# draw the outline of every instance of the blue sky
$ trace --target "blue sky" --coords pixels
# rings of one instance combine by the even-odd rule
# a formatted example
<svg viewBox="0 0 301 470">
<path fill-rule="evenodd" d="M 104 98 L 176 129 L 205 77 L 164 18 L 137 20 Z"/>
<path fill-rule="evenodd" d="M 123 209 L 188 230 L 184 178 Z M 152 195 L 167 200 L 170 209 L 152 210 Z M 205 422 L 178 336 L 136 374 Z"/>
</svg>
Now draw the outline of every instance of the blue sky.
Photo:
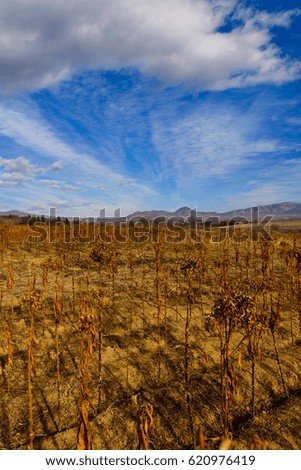
<svg viewBox="0 0 301 470">
<path fill-rule="evenodd" d="M 159 209 L 175 210 L 184 205 L 203 210 L 225 211 L 254 205 L 290 201 L 301 202 L 301 58 L 301 12 L 298 1 L 176 0 L 43 0 L 2 0 L 0 6 L 0 211 L 15 209 L 46 214 L 55 206 L 59 215 L 96 216 L 103 207 L 109 216 L 119 207 L 123 216 L 138 210 Z"/>
</svg>

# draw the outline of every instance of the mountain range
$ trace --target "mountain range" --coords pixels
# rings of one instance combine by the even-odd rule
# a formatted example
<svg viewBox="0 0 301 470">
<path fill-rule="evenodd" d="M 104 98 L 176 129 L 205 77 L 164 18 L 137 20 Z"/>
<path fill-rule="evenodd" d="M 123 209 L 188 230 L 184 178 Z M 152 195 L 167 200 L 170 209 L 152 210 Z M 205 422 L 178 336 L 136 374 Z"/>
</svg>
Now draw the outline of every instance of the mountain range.
<svg viewBox="0 0 301 470">
<path fill-rule="evenodd" d="M 258 216 L 260 220 L 267 216 L 273 216 L 273 219 L 278 219 L 301 218 L 301 203 L 293 202 L 284 202 L 268 205 L 261 205 L 256 207 L 256 212 L 258 209 Z M 136 212 L 128 216 L 127 219 L 134 219 L 145 218 L 149 220 L 153 220 L 159 217 L 183 218 L 187 219 L 192 216 L 193 213 L 191 208 L 184 206 L 173 212 L 162 210 L 154 210 L 150 211 Z M 251 221 L 252 210 L 254 214 L 254 207 L 249 207 L 244 209 L 238 209 L 226 212 L 212 212 L 196 211 L 194 208 L 194 214 L 205 221 L 207 219 L 211 217 L 217 217 L 221 220 L 228 220 L 234 218 L 244 218 Z"/>
<path fill-rule="evenodd" d="M 30 214 L 17 210 L 8 210 L 10 211 L 0 212 L 0 216 L 6 216 L 21 217 L 25 216 L 30 215 Z"/>
<path fill-rule="evenodd" d="M 211 217 L 217 217 L 221 220 L 228 220 L 234 218 L 244 218 L 251 221 L 251 215 L 254 208 L 250 207 L 242 209 L 237 209 L 226 212 L 200 211 L 185 206 L 173 211 L 159 210 L 143 211 L 139 211 L 122 218 L 123 220 L 140 219 L 144 218 L 151 221 L 159 217 L 163 217 L 177 219 L 181 220 L 190 218 L 192 216 L 196 216 L 204 221 Z M 260 220 L 267 216 L 273 216 L 274 220 L 284 219 L 301 218 L 301 203 L 295 202 L 283 202 L 274 204 L 257 206 L 258 216 Z M 4 212 L 0 212 L 0 216 L 8 216 L 21 217 L 29 215 L 28 213 L 16 210 L 12 210 Z M 109 218 L 113 221 L 115 218 Z M 35 214 L 30 214 L 34 216 Z"/>
</svg>

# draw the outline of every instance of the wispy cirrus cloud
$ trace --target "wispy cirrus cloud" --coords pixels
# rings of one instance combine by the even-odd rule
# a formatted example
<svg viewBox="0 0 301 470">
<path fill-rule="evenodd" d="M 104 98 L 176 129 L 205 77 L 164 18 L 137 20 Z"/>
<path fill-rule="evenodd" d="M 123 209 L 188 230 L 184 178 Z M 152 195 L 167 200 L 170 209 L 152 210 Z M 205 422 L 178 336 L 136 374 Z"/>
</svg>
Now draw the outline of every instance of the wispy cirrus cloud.
<svg viewBox="0 0 301 470">
<path fill-rule="evenodd" d="M 300 155 L 296 158 L 282 158 L 272 164 L 270 160 L 260 171 L 255 167 L 253 173 L 249 172 L 248 177 L 244 179 L 243 184 L 234 191 L 226 196 L 227 204 L 229 208 L 234 207 L 237 202 L 243 207 L 254 206 L 262 204 L 270 204 L 287 201 L 300 201 L 301 162 Z"/>
<path fill-rule="evenodd" d="M 127 179 L 120 180 L 118 184 L 118 186 L 127 186 L 132 184 L 136 182 L 136 179 L 134 178 L 125 178 Z"/>
<path fill-rule="evenodd" d="M 24 176 L 20 174 L 2 173 L 4 174 L 0 174 L 0 186 L 3 187 L 14 187 L 23 186 L 24 184 Z"/>
<path fill-rule="evenodd" d="M 23 209 L 29 210 L 34 199 L 45 199 L 45 207 L 51 205 L 51 201 L 56 201 L 55 195 L 65 197 L 67 192 L 72 193 L 72 198 L 66 200 L 66 205 L 60 205 L 61 209 L 69 207 L 86 207 L 89 203 L 92 210 L 97 212 L 100 206 L 112 206 L 137 207 L 137 193 L 141 201 L 155 192 L 145 183 L 140 185 L 136 180 L 129 184 L 119 184 L 131 180 L 127 176 L 110 168 L 98 149 L 97 158 L 94 151 L 90 156 L 88 145 L 86 153 L 80 151 L 69 142 L 68 135 L 60 132 L 40 115 L 38 109 L 26 111 L 20 100 L 11 101 L 7 104 L 0 103 L 0 134 L 22 148 L 28 157 L 0 158 L 0 185 L 11 189 L 23 187 L 25 192 L 22 202 Z M 99 197 L 99 187 L 103 188 L 101 199 Z M 99 198 L 98 207 L 93 203 Z M 19 201 L 17 193 L 14 200 Z M 54 179 L 52 174 L 57 175 Z"/>
<path fill-rule="evenodd" d="M 94 179 L 98 176 L 102 181 L 107 182 L 111 185 L 119 186 L 121 182 L 127 180 L 122 173 L 119 173 L 111 169 L 107 162 L 106 155 L 102 159 L 102 150 L 98 151 L 97 158 L 86 153 L 79 152 L 65 139 L 66 135 L 60 136 L 58 132 L 52 128 L 50 124 L 42 118 L 36 112 L 33 118 L 30 113 L 25 113 L 10 107 L 0 104 L 0 135 L 10 138 L 19 144 L 41 154 L 48 165 L 48 171 L 59 171 L 63 169 L 65 165 L 68 165 L 68 171 L 71 177 L 73 172 L 79 172 L 84 177 Z M 18 160 L 6 160 L 6 164 L 21 168 L 22 165 L 33 172 L 39 172 L 38 168 L 31 164 L 22 157 L 18 157 Z"/>
<path fill-rule="evenodd" d="M 11 107 L 0 104 L 0 134 L 10 138 L 18 143 L 44 155 L 46 159 L 55 158 L 52 169 L 60 169 L 64 162 L 77 166 L 87 173 L 91 172 L 100 171 L 105 175 L 114 178 L 120 177 L 112 172 L 104 165 L 87 155 L 79 153 L 75 150 L 55 133 L 49 124 L 43 119 L 36 116 L 31 117 L 30 113 L 25 113 Z M 59 157 L 60 161 L 56 161 Z"/>
<path fill-rule="evenodd" d="M 72 184 L 66 183 L 67 182 L 61 180 L 45 179 L 40 179 L 39 182 L 48 186 L 52 189 L 56 189 L 70 191 L 78 191 L 80 188 Z"/>
<path fill-rule="evenodd" d="M 227 203 L 230 208 L 238 208 L 238 200 L 239 202 L 239 207 L 255 207 L 259 205 L 266 204 L 271 204 L 289 200 L 287 193 L 287 188 L 283 185 L 279 186 L 278 184 L 272 183 L 265 183 L 263 184 L 257 184 L 247 190 L 241 191 L 235 194 L 235 196 L 231 195 L 227 197 Z"/>
<path fill-rule="evenodd" d="M 243 109 L 227 101 L 219 104 L 209 99 L 189 109 L 175 109 L 173 104 L 169 114 L 165 111 L 161 116 L 157 114 L 153 121 L 153 139 L 161 160 L 162 175 L 169 173 L 182 186 L 189 186 L 194 182 L 217 178 L 224 179 L 236 172 L 253 165 L 258 159 L 270 154 L 277 154 L 287 150 L 287 146 L 276 138 L 263 132 L 260 127 L 260 117 L 250 109 Z"/>
<path fill-rule="evenodd" d="M 257 182 L 245 190 L 237 192 L 234 197 L 232 194 L 227 197 L 227 203 L 229 208 L 235 208 L 242 207 L 254 207 L 260 205 L 267 205 L 282 202 L 299 200 L 299 192 L 297 187 L 292 187 L 289 183 L 281 182 L 275 182 L 271 181 L 261 183 Z"/>
</svg>

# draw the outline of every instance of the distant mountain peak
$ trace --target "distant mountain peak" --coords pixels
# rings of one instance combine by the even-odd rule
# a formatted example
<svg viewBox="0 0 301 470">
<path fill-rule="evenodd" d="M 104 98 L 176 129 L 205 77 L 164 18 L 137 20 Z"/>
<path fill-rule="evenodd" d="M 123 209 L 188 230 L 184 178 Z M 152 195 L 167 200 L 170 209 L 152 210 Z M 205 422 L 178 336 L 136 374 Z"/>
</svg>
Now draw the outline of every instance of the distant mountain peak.
<svg viewBox="0 0 301 470">
<path fill-rule="evenodd" d="M 173 213 L 174 216 L 189 217 L 191 214 L 192 210 L 187 206 L 183 206 L 174 212 Z"/>
<path fill-rule="evenodd" d="M 191 211 L 191 210 L 188 206 L 184 206 L 180 208 L 176 211 L 174 212 L 176 213 L 182 211 Z"/>
<path fill-rule="evenodd" d="M 238 218 L 250 220 L 251 218 L 253 207 L 258 207 L 258 213 L 260 220 L 266 216 L 273 216 L 274 219 L 284 219 L 301 218 L 301 203 L 289 201 L 290 202 L 284 202 L 265 205 L 261 205 L 244 208 L 237 209 L 221 213 L 212 211 L 199 211 L 194 208 L 192 209 L 187 206 L 183 206 L 174 211 L 159 210 L 139 211 L 129 215 L 125 219 L 129 220 L 134 219 L 147 219 L 151 221 L 161 217 L 172 218 L 177 218 L 180 222 L 184 219 L 187 220 L 195 215 L 204 221 L 208 220 L 211 217 L 218 217 L 222 220 L 229 220 L 233 218 Z M 34 215 L 18 210 L 9 210 L 4 212 L 0 212 L 0 216 L 24 217 Z"/>
<path fill-rule="evenodd" d="M 27 213 L 22 211 L 16 210 L 8 210 L 10 211 L 0 212 L 0 216 L 9 216 L 22 217 L 30 215 L 30 214 Z"/>
<path fill-rule="evenodd" d="M 301 203 L 295 202 L 282 202 L 273 204 L 256 206 L 258 209 L 259 218 L 269 215 L 275 218 L 286 218 L 301 217 Z M 137 212 L 128 216 L 128 220 L 134 217 L 142 217 L 153 221 L 155 218 L 160 216 L 171 217 L 175 217 L 188 219 L 192 214 L 192 209 L 187 206 L 183 206 L 173 212 L 171 211 L 144 211 Z M 203 218 L 205 220 L 210 217 L 219 217 L 223 220 L 228 220 L 237 217 L 243 218 L 250 220 L 252 212 L 252 207 L 247 207 L 249 208 L 237 209 L 226 212 L 220 213 L 212 211 L 208 212 L 203 212 L 197 211 L 196 215 Z"/>
</svg>

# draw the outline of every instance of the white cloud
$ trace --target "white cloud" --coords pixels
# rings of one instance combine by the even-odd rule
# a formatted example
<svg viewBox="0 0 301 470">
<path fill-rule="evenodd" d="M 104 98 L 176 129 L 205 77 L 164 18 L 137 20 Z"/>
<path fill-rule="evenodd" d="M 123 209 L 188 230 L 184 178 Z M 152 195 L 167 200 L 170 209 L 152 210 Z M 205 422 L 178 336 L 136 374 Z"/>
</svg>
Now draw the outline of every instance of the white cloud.
<svg viewBox="0 0 301 470">
<path fill-rule="evenodd" d="M 193 182 L 209 180 L 207 178 L 226 178 L 234 172 L 253 165 L 256 158 L 265 156 L 270 153 L 277 153 L 284 149 L 284 145 L 274 138 L 263 137 L 258 129 L 260 125 L 260 118 L 255 119 L 251 110 L 243 111 L 228 103 L 219 106 L 208 100 L 192 111 L 187 112 L 170 112 L 173 117 L 171 121 L 166 111 L 161 116 L 157 115 L 153 121 L 153 135 L 154 143 L 161 159 L 161 167 L 163 179 L 167 174 L 176 180 L 180 186 L 189 187 Z"/>
<path fill-rule="evenodd" d="M 119 69 L 125 67 L 136 67 L 143 72 L 156 76 L 165 82 L 175 84 L 186 82 L 202 89 L 222 90 L 231 87 L 239 87 L 262 83 L 282 83 L 295 79 L 300 71 L 300 64 L 282 56 L 281 52 L 272 41 L 271 28 L 275 26 L 289 27 L 294 15 L 300 13 L 296 10 L 274 13 L 260 12 L 244 8 L 239 0 L 84 0 L 69 0 L 65 2 L 58 0 L 12 0 L 2 0 L 0 4 L 0 65 L 1 71 L 0 88 L 8 93 L 20 90 L 47 87 L 59 82 L 84 69 Z M 219 31 L 233 15 L 239 20 L 239 24 L 226 32 Z"/>
<path fill-rule="evenodd" d="M 18 110 L 0 104 L 0 134 L 13 139 L 21 145 L 26 146 L 36 151 L 40 152 L 53 158 L 59 157 L 61 161 L 55 161 L 50 168 L 56 170 L 62 168 L 62 161 L 76 165 L 85 170 L 86 173 L 96 171 L 102 171 L 104 174 L 114 176 L 106 167 L 99 162 L 97 162 L 88 155 L 83 155 L 74 151 L 72 147 L 57 136 L 49 124 L 41 119 L 32 118 L 29 113 L 25 114 Z"/>
<path fill-rule="evenodd" d="M 80 189 L 79 188 L 72 184 L 66 183 L 65 181 L 48 179 L 40 179 L 39 182 L 45 184 L 51 188 L 52 189 L 64 190 L 69 191 L 77 191 Z"/>
<path fill-rule="evenodd" d="M 12 159 L 5 159 L 0 157 L 0 167 L 1 167 L 6 171 L 8 171 L 17 174 L 24 175 L 28 176 L 38 172 L 41 170 L 38 166 L 31 163 L 28 159 L 23 157 L 19 157 Z"/>
<path fill-rule="evenodd" d="M 240 9 L 235 13 L 234 17 L 243 21 L 244 21 L 245 27 L 251 30 L 258 26 L 271 27 L 275 26 L 287 28 L 289 27 L 292 21 L 294 16 L 300 14 L 300 9 L 295 9 L 279 12 L 272 12 L 262 11 L 256 12 L 256 15 L 254 15 L 254 11 L 250 8 L 246 8 L 244 9 Z"/>
<path fill-rule="evenodd" d="M 248 190 L 239 192 L 234 195 L 227 197 L 228 207 L 232 209 L 234 208 L 253 207 L 260 205 L 264 205 L 278 203 L 284 201 L 288 201 L 299 200 L 299 191 L 296 190 L 296 188 L 292 189 L 288 184 L 283 183 L 265 182 L 261 183 L 261 184 L 257 182 L 254 187 Z"/>
<path fill-rule="evenodd" d="M 101 162 L 102 157 L 101 152 L 97 160 L 87 153 L 80 153 L 54 131 L 51 126 L 38 115 L 31 116 L 30 112 L 26 114 L 19 110 L 13 107 L 8 107 L 0 103 L 0 134 L 11 138 L 19 144 L 42 154 L 46 161 L 56 159 L 47 168 L 29 167 L 29 161 L 20 156 L 14 163 L 10 160 L 5 160 L 8 165 L 14 165 L 14 167 L 25 167 L 30 171 L 38 172 L 55 171 L 63 170 L 66 165 L 69 177 L 76 172 L 76 178 L 82 177 L 86 178 L 87 185 L 90 177 L 90 182 L 95 180 L 95 190 L 101 181 L 96 181 L 97 178 L 108 185 L 118 187 L 121 181 L 125 181 L 125 176 L 110 169 L 106 162 Z M 141 186 L 139 190 L 148 192 L 149 188 Z"/>
<path fill-rule="evenodd" d="M 287 123 L 292 125 L 295 126 L 299 126 L 297 127 L 301 126 L 301 117 L 297 116 L 293 116 L 295 117 L 288 117 L 285 119 Z"/>
<path fill-rule="evenodd" d="M 136 179 L 134 178 L 128 178 L 124 179 L 120 181 L 119 180 L 118 186 L 127 186 L 132 184 L 136 182 Z"/>
<path fill-rule="evenodd" d="M 278 203 L 282 201 L 293 201 L 300 202 L 300 190 L 301 168 L 301 163 L 300 159 L 288 159 L 290 160 L 280 161 L 270 166 L 264 170 L 257 171 L 257 178 L 252 179 L 244 183 L 243 189 L 226 198 L 228 203 L 228 208 L 232 209 L 235 207 L 247 207 L 259 205 Z"/>
<path fill-rule="evenodd" d="M 33 155 L 30 159 L 25 157 L 9 158 L 0 158 L 0 186 L 12 189 L 22 186 L 24 190 L 21 198 L 14 196 L 17 205 L 27 211 L 33 206 L 33 202 L 37 200 L 45 202 L 44 206 L 49 207 L 51 201 L 56 201 L 55 197 L 65 197 L 66 193 L 72 192 L 72 201 L 67 201 L 68 204 L 75 204 L 83 209 L 74 215 L 82 215 L 87 212 L 87 206 L 97 212 L 101 206 L 106 207 L 117 207 L 137 209 L 138 203 L 149 199 L 149 194 L 156 194 L 146 185 L 133 183 L 124 189 L 118 184 L 126 179 L 124 174 L 112 171 L 106 164 L 99 161 L 87 153 L 81 153 L 54 131 L 51 126 L 40 117 L 36 112 L 30 111 L 26 114 L 19 109 L 23 103 L 16 101 L 8 107 L 0 103 L 0 135 L 6 136 L 24 147 L 26 152 Z M 108 188 L 110 194 L 104 194 L 96 206 L 95 198 L 99 198 L 99 187 Z M 54 180 L 50 177 L 53 172 L 59 172 L 59 177 Z M 39 156 L 38 164 L 35 164 L 36 152 Z"/>
<path fill-rule="evenodd" d="M 59 161 L 58 161 L 56 162 L 55 162 L 49 166 L 49 170 L 53 170 L 58 171 L 56 170 L 61 170 L 64 166 L 63 162 Z"/>
<path fill-rule="evenodd" d="M 52 170 L 62 168 L 58 161 L 48 167 L 44 167 L 37 165 L 33 163 L 27 158 L 23 157 L 9 158 L 9 159 L 0 157 L 0 168 L 1 186 L 24 186 L 26 182 L 32 181 L 36 180 L 48 184 L 50 180 L 45 180 L 38 178 L 43 174 L 47 173 Z M 57 188 L 69 190 L 74 189 L 71 185 L 65 183 L 58 185 L 59 182 L 56 182 Z M 7 172 L 2 174 L 1 171 Z"/>
<path fill-rule="evenodd" d="M 0 157 L 0 176 L 1 180 L 0 185 L 10 187 L 24 186 L 26 182 L 33 180 L 36 176 L 48 170 L 31 163 L 27 158 L 23 157 L 19 157 L 15 158 L 7 159 Z"/>
<path fill-rule="evenodd" d="M 22 174 L 16 174 L 6 173 L 2 173 L 4 174 L 0 174 L 0 185 L 3 187 L 18 187 L 23 186 L 25 178 L 24 177 Z"/>
</svg>

